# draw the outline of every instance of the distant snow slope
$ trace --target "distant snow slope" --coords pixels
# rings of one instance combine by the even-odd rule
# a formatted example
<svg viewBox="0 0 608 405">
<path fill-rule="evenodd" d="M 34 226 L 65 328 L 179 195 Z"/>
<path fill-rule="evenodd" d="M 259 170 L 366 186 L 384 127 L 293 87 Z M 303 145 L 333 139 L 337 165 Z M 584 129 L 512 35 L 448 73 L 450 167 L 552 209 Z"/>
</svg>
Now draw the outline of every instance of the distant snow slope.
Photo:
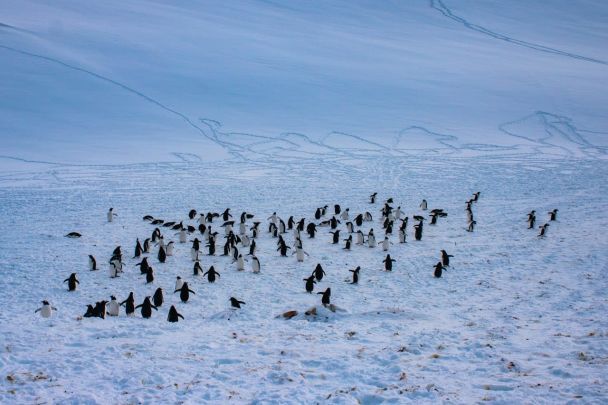
<svg viewBox="0 0 608 405">
<path fill-rule="evenodd" d="M 3 62 L 0 71 L 0 133 L 3 139 L 3 155 L 32 160 L 71 163 L 127 163 L 178 160 L 172 153 L 190 153 L 206 160 L 250 152 L 247 142 L 230 135 L 235 131 L 275 138 L 286 132 L 300 133 L 316 140 L 334 131 L 364 138 L 390 148 L 396 139 L 407 141 L 408 128 L 454 136 L 470 151 L 494 149 L 520 144 L 519 140 L 505 135 L 500 126 L 542 112 L 569 120 L 578 128 L 594 131 L 606 131 L 607 74 L 606 55 L 608 5 L 604 2 L 544 2 L 512 1 L 458 2 L 434 0 L 389 3 L 365 2 L 315 2 L 293 3 L 271 2 L 187 2 L 109 1 L 93 4 L 71 1 L 40 2 L 7 0 L 0 3 L 0 54 Z M 221 121 L 225 135 L 220 141 L 199 119 Z M 353 139 L 330 136 L 336 146 L 349 148 Z M 589 142 L 604 148 L 608 143 L 604 135 Z M 435 138 L 430 136 L 428 149 L 436 149 Z"/>
</svg>

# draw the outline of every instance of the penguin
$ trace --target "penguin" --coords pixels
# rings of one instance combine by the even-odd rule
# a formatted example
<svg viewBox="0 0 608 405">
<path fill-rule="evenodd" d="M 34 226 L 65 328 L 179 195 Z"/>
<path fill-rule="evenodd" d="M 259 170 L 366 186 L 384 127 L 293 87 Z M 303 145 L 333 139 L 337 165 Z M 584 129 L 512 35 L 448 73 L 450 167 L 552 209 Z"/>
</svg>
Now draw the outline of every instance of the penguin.
<svg viewBox="0 0 608 405">
<path fill-rule="evenodd" d="M 244 260 L 241 254 L 239 254 L 236 260 L 236 267 L 237 271 L 242 271 L 245 269 Z"/>
<path fill-rule="evenodd" d="M 65 237 L 72 238 L 80 238 L 82 235 L 80 233 L 76 232 L 71 232 L 67 234 L 66 233 Z"/>
<path fill-rule="evenodd" d="M 421 219 L 420 222 L 416 225 L 414 225 L 414 231 L 415 229 L 414 236 L 416 241 L 420 241 L 422 239 L 423 229 L 423 222 Z"/>
<path fill-rule="evenodd" d="M 434 277 L 436 278 L 440 278 L 442 275 L 442 271 L 445 270 L 445 269 L 441 262 L 438 262 L 435 266 L 434 273 Z"/>
<path fill-rule="evenodd" d="M 374 192 L 374 193 L 370 195 L 370 203 L 373 204 L 376 202 L 376 198 L 378 193 L 376 192 Z"/>
<path fill-rule="evenodd" d="M 249 255 L 255 255 L 256 246 L 257 246 L 255 239 L 253 240 L 252 240 L 250 245 L 249 248 Z"/>
<path fill-rule="evenodd" d="M 195 292 L 189 289 L 188 284 L 187 282 L 184 282 L 181 288 L 174 291 L 174 293 L 180 291 L 180 298 L 182 302 L 186 303 L 189 299 L 189 295 L 190 293 L 195 294 Z"/>
<path fill-rule="evenodd" d="M 167 244 L 166 249 L 166 256 L 173 256 L 174 250 L 174 243 L 175 242 L 171 241 Z"/>
<path fill-rule="evenodd" d="M 184 317 L 180 314 L 177 311 L 175 307 L 175 306 L 172 305 L 170 309 L 168 314 L 167 321 L 173 323 L 178 322 L 178 318 L 180 318 L 184 321 Z"/>
<path fill-rule="evenodd" d="M 547 228 L 551 225 L 547 223 L 539 227 L 540 231 L 539 232 L 538 237 L 542 237 L 541 238 L 545 236 L 547 229 Z"/>
<path fill-rule="evenodd" d="M 376 246 L 376 240 L 374 235 L 373 228 L 369 230 L 368 237 L 368 247 L 372 248 Z"/>
<path fill-rule="evenodd" d="M 125 301 L 121 302 L 120 305 L 125 305 L 125 311 L 127 316 L 132 316 L 135 310 L 134 301 L 135 303 L 134 297 L 134 293 L 132 292 L 131 291 L 128 297 Z"/>
<path fill-rule="evenodd" d="M 532 210 L 528 215 L 527 221 L 528 223 L 528 229 L 533 229 L 535 225 L 536 218 L 535 214 L 535 210 Z"/>
<path fill-rule="evenodd" d="M 171 228 L 177 223 L 173 221 L 169 221 L 171 222 L 165 222 L 163 225 L 163 227 Z"/>
<path fill-rule="evenodd" d="M 142 317 L 147 319 L 151 317 L 152 312 L 152 308 L 158 311 L 157 307 L 150 302 L 150 297 L 145 297 L 143 303 L 135 307 L 135 309 L 140 308 L 141 308 L 141 313 Z"/>
<path fill-rule="evenodd" d="M 276 225 L 277 220 L 277 216 L 276 212 L 272 212 L 274 213 L 269 217 L 266 219 L 268 220 L 272 223 Z"/>
<path fill-rule="evenodd" d="M 288 217 L 287 228 L 288 230 L 292 230 L 293 229 L 295 224 L 296 224 L 293 216 Z"/>
<path fill-rule="evenodd" d="M 319 292 L 316 294 L 321 295 L 322 295 L 322 304 L 325 306 L 330 305 L 331 289 L 328 287 L 324 292 Z"/>
<path fill-rule="evenodd" d="M 348 221 L 349 219 L 349 208 L 347 208 L 341 213 L 340 218 L 343 220 Z"/>
<path fill-rule="evenodd" d="M 304 255 L 309 256 L 307 252 L 300 248 L 296 248 L 294 254 L 296 254 L 297 261 L 299 262 L 303 262 L 304 260 Z"/>
<path fill-rule="evenodd" d="M 150 215 L 145 215 L 143 218 L 144 221 L 152 221 L 154 218 Z"/>
<path fill-rule="evenodd" d="M 449 255 L 445 250 L 441 250 L 441 261 L 443 266 L 447 267 L 449 266 L 450 258 L 450 257 L 454 257 L 453 255 Z"/>
<path fill-rule="evenodd" d="M 345 247 L 342 249 L 347 250 L 351 250 L 352 240 L 352 235 L 351 235 L 346 239 L 344 239 L 345 243 Z"/>
<path fill-rule="evenodd" d="M 354 228 L 353 223 L 349 221 L 350 222 L 346 222 L 347 232 L 350 233 L 354 233 Z"/>
<path fill-rule="evenodd" d="M 316 220 L 319 220 L 320 219 L 322 215 L 322 211 L 321 208 L 317 208 L 314 215 Z"/>
<path fill-rule="evenodd" d="M 357 232 L 357 239 L 356 244 L 359 245 L 363 245 L 365 243 L 363 231 L 359 230 Z"/>
<path fill-rule="evenodd" d="M 144 257 L 141 262 L 136 264 L 136 266 L 140 266 L 140 274 L 147 274 L 149 266 L 148 262 L 146 257 Z"/>
<path fill-rule="evenodd" d="M 77 281 L 76 273 L 72 273 L 70 276 L 63 281 L 64 283 L 67 282 L 68 284 L 68 291 L 75 291 L 77 288 L 77 284 L 80 284 L 78 280 Z"/>
<path fill-rule="evenodd" d="M 291 248 L 285 244 L 283 244 L 277 248 L 277 251 L 280 251 L 280 255 L 283 256 L 287 256 L 287 250 L 291 250 Z"/>
<path fill-rule="evenodd" d="M 402 213 L 403 213 L 400 206 L 399 206 L 395 209 L 394 214 L 394 216 L 395 220 L 400 220 Z"/>
<path fill-rule="evenodd" d="M 148 284 L 153 283 L 154 279 L 154 272 L 152 267 L 149 267 L 147 272 L 146 275 L 146 283 Z"/>
<path fill-rule="evenodd" d="M 141 244 L 138 238 L 136 240 L 136 244 L 133 258 L 138 258 L 142 255 L 143 251 L 142 245 Z"/>
<path fill-rule="evenodd" d="M 176 277 L 175 286 L 175 291 L 180 290 L 182 287 L 184 282 L 180 276 L 178 276 Z"/>
<path fill-rule="evenodd" d="M 107 213 L 107 221 L 109 222 L 113 222 L 114 217 L 118 215 L 114 213 L 113 212 L 113 208 L 110 208 L 108 212 Z"/>
<path fill-rule="evenodd" d="M 365 212 L 364 217 L 363 215 L 363 220 L 369 222 L 373 221 L 373 218 L 371 213 L 369 212 Z"/>
<path fill-rule="evenodd" d="M 190 253 L 191 253 L 191 259 L 192 261 L 196 261 L 198 258 L 199 253 L 200 249 L 200 242 L 197 237 L 193 240 L 193 242 Z"/>
<path fill-rule="evenodd" d="M 201 213 L 200 212 L 198 221 L 199 225 L 206 225 L 205 213 Z"/>
<path fill-rule="evenodd" d="M 358 284 L 360 268 L 360 266 L 358 266 L 353 270 L 349 270 L 349 272 L 353 273 L 352 280 L 353 281 L 349 284 Z"/>
<path fill-rule="evenodd" d="M 150 253 L 150 246 L 151 248 L 150 242 L 150 238 L 146 238 L 144 241 L 143 248 L 143 253 Z"/>
<path fill-rule="evenodd" d="M 192 220 L 196 217 L 197 213 L 195 209 L 191 209 L 189 212 L 188 216 L 190 220 Z"/>
<path fill-rule="evenodd" d="M 216 246 L 215 245 L 215 239 L 210 237 L 209 239 L 209 243 L 205 246 L 208 247 L 208 256 L 215 255 Z"/>
<path fill-rule="evenodd" d="M 163 224 L 164 221 L 160 219 L 153 219 L 151 222 L 152 225 L 159 225 Z"/>
<path fill-rule="evenodd" d="M 184 221 L 180 221 L 179 223 L 172 226 L 171 229 L 174 230 L 179 230 L 184 229 L 183 222 Z"/>
<path fill-rule="evenodd" d="M 467 231 L 469 232 L 473 232 L 474 231 L 474 227 L 476 223 L 476 221 L 472 220 L 474 221 L 470 221 L 468 225 Z"/>
<path fill-rule="evenodd" d="M 428 204 L 426 200 L 427 199 L 423 199 L 420 205 L 421 210 L 427 210 Z"/>
<path fill-rule="evenodd" d="M 317 281 L 321 281 L 322 280 L 324 275 L 326 274 L 320 263 L 318 263 L 312 273 L 315 277 Z"/>
<path fill-rule="evenodd" d="M 89 259 L 89 265 L 90 271 L 94 271 L 98 270 L 97 265 L 97 263 L 95 257 L 92 255 L 88 255 Z"/>
<path fill-rule="evenodd" d="M 96 302 L 96 304 L 94 310 L 95 316 L 105 319 L 106 311 L 106 307 L 107 301 L 103 300 L 102 301 Z"/>
<path fill-rule="evenodd" d="M 391 243 L 388 237 L 389 236 L 385 236 L 384 240 L 383 241 L 378 243 L 378 244 L 382 244 L 382 247 L 383 251 L 388 251 Z"/>
<path fill-rule="evenodd" d="M 317 231 L 316 229 L 316 225 L 312 222 L 308 224 L 306 230 L 309 236 L 309 238 L 314 238 Z"/>
<path fill-rule="evenodd" d="M 356 225 L 358 226 L 362 226 L 363 220 L 363 214 L 358 214 L 354 219 Z"/>
<path fill-rule="evenodd" d="M 480 194 L 479 190 L 477 193 L 476 191 L 473 195 L 473 199 L 472 197 L 473 202 L 477 202 Z"/>
<path fill-rule="evenodd" d="M 222 217 L 223 221 L 229 221 L 229 217 L 230 219 L 232 216 L 230 213 L 230 208 L 228 208 L 222 213 Z"/>
<path fill-rule="evenodd" d="M 164 302 L 164 301 L 163 291 L 161 287 L 157 288 L 153 296 L 153 302 L 156 307 L 161 307 Z"/>
<path fill-rule="evenodd" d="M 157 257 L 160 263 L 165 263 L 167 255 L 166 254 L 165 249 L 161 246 L 160 245 L 159 250 Z"/>
<path fill-rule="evenodd" d="M 550 221 L 556 221 L 556 217 L 557 215 L 558 209 L 554 209 L 548 213 L 550 217 Z"/>
<path fill-rule="evenodd" d="M 186 243 L 187 241 L 187 232 L 185 228 L 181 228 L 177 234 L 179 235 L 178 237 L 179 243 Z"/>
<path fill-rule="evenodd" d="M 331 229 L 336 229 L 339 223 L 341 223 L 341 221 L 340 221 L 333 216 L 330 220 L 330 225 Z"/>
<path fill-rule="evenodd" d="M 87 309 L 83 317 L 97 317 L 95 309 L 91 304 L 87 304 Z"/>
<path fill-rule="evenodd" d="M 306 281 L 305 286 L 306 292 L 310 293 L 314 290 L 315 278 L 314 274 L 313 274 L 307 278 L 306 278 L 302 280 Z"/>
<path fill-rule="evenodd" d="M 204 271 L 199 261 L 196 261 L 193 268 L 193 275 L 195 276 L 202 275 Z"/>
<path fill-rule="evenodd" d="M 110 316 L 119 316 L 119 311 L 120 305 L 116 299 L 116 297 L 112 295 L 111 299 L 107 305 L 107 314 Z"/>
<path fill-rule="evenodd" d="M 216 276 L 220 277 L 220 273 L 216 272 L 214 266 L 212 265 L 207 272 L 204 273 L 204 275 L 207 275 L 209 284 L 210 283 L 214 283 L 216 278 Z"/>
<path fill-rule="evenodd" d="M 232 297 L 230 297 L 231 306 L 236 309 L 237 308 L 241 308 L 240 304 L 246 304 L 245 302 L 237 300 L 236 298 Z"/>
<path fill-rule="evenodd" d="M 339 204 L 335 204 L 334 207 L 334 211 L 335 215 L 339 215 L 341 212 L 341 208 Z"/>
<path fill-rule="evenodd" d="M 246 234 L 247 228 L 245 223 L 241 222 L 239 225 L 239 233 L 241 236 L 245 236 Z"/>
<path fill-rule="evenodd" d="M 282 234 L 286 233 L 286 227 L 285 222 L 281 219 L 279 219 L 278 233 Z"/>
<path fill-rule="evenodd" d="M 336 230 L 335 232 L 330 231 L 329 233 L 331 233 L 333 235 L 332 240 L 332 244 L 338 244 L 339 242 L 340 230 Z"/>
<path fill-rule="evenodd" d="M 260 264 L 259 260 L 256 256 L 252 256 L 252 264 L 251 262 L 252 272 L 256 274 L 259 273 L 260 273 Z"/>
<path fill-rule="evenodd" d="M 473 221 L 474 220 L 474 216 L 472 211 L 470 210 L 465 211 L 467 212 L 467 222 L 469 223 Z"/>
<path fill-rule="evenodd" d="M 405 230 L 401 229 L 398 231 L 399 243 L 407 243 L 406 240 L 406 234 Z"/>
<path fill-rule="evenodd" d="M 387 254 L 386 258 L 383 260 L 384 266 L 386 271 L 392 271 L 393 262 L 397 261 L 396 260 L 391 258 L 390 254 Z"/>
<path fill-rule="evenodd" d="M 57 311 L 57 308 L 53 307 L 48 301 L 44 300 L 42 302 L 41 301 L 42 305 L 40 308 L 36 309 L 34 313 L 40 312 L 41 313 L 41 317 L 45 318 L 49 318 L 53 315 L 53 311 Z"/>
</svg>

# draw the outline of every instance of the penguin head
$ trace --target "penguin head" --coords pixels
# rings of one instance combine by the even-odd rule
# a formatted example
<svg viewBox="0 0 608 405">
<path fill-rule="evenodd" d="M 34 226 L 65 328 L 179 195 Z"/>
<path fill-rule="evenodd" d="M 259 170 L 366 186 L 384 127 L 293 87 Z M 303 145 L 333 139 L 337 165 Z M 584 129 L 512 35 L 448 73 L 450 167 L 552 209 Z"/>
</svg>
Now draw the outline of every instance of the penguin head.
<svg viewBox="0 0 608 405">
<path fill-rule="evenodd" d="M 50 305 L 48 301 L 47 300 L 43 300 L 42 303 L 44 305 Z"/>
<path fill-rule="evenodd" d="M 111 295 L 111 299 L 112 301 L 116 300 L 116 297 L 113 295 Z"/>
</svg>

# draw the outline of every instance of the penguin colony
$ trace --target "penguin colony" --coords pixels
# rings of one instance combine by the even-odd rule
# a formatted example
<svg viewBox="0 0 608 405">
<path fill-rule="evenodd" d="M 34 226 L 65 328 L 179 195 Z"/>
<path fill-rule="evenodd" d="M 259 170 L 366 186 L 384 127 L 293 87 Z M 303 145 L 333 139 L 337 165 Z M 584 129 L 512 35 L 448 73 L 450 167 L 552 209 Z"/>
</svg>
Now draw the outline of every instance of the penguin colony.
<svg viewBox="0 0 608 405">
<path fill-rule="evenodd" d="M 174 241 L 166 241 L 161 227 L 165 229 L 165 233 L 177 236 L 180 244 L 192 243 L 189 253 L 193 266 L 193 276 L 204 276 L 208 283 L 216 283 L 222 276 L 211 264 L 206 272 L 201 264 L 202 256 L 218 256 L 217 244 L 222 244 L 219 255 L 230 257 L 236 271 L 246 271 L 245 261 L 250 262 L 251 273 L 260 274 L 262 268 L 261 261 L 256 255 L 256 240 L 260 236 L 260 221 L 252 221 L 254 214 L 243 212 L 236 222 L 228 208 L 222 213 L 204 213 L 191 209 L 188 214 L 188 219 L 198 225 L 184 225 L 184 221 L 165 221 L 147 214 L 142 219 L 154 227 L 149 237 L 142 240 L 136 238 L 133 258 L 140 260 L 136 265 L 147 284 L 154 284 L 154 270 L 150 262 L 156 258 L 155 266 L 163 266 L 174 253 Z M 370 211 L 351 216 L 349 208 L 343 210 L 339 204 L 334 204 L 332 214 L 328 205 L 315 209 L 314 220 L 306 223 L 307 218 L 295 219 L 292 215 L 286 222 L 274 212 L 268 219 L 267 231 L 276 242 L 276 251 L 278 255 L 286 257 L 295 255 L 298 262 L 303 262 L 308 254 L 303 248 L 303 233 L 310 239 L 317 237 L 321 228 L 330 228 L 331 244 L 338 245 L 344 241 L 343 250 L 349 251 L 355 246 L 373 248 L 381 246 L 382 252 L 387 252 L 394 243 L 390 240 L 396 230 L 398 245 L 407 243 L 409 217 L 405 216 L 400 206 L 394 207 L 393 198 L 388 198 L 381 207 L 378 222 L 384 232 L 384 238 L 378 243 L 372 227 L 366 235 L 359 228 L 366 222 L 373 222 L 373 217 Z M 126 316 L 134 316 L 138 308 L 142 318 L 150 318 L 165 302 L 164 288 L 158 287 L 153 295 L 145 297 L 138 305 L 132 291 L 125 300 L 120 301 L 112 294 L 109 301 L 103 300 L 88 305 L 83 317 L 94 317 L 119 316 L 123 306 Z M 125 271 L 121 245 L 112 250 L 108 263 L 109 278 L 115 278 Z M 303 278 L 305 292 L 313 295 L 316 285 L 320 285 L 326 273 L 321 263 L 317 263 L 309 276 Z M 187 282 L 177 275 L 174 287 L 168 288 L 169 293 L 178 294 L 182 303 L 188 303 L 191 294 L 196 295 Z M 480 192 L 476 192 L 465 204 L 467 219 L 466 232 L 474 232 L 476 223 L 473 207 L 479 200 Z M 441 278 L 444 271 L 448 269 L 453 256 L 442 249 L 439 253 L 439 261 L 434 265 L 432 274 L 436 278 Z M 428 210 L 428 203 L 425 198 L 418 207 L 423 211 L 428 211 L 429 226 L 438 226 L 438 220 L 449 215 L 442 209 Z M 422 215 L 412 215 L 414 241 L 422 241 L 426 217 Z M 337 307 L 331 303 L 331 286 L 315 294 L 321 295 L 320 303 L 334 312 Z M 558 208 L 548 212 L 548 222 L 539 227 L 539 238 L 545 238 L 550 223 L 557 220 Z M 386 256 L 379 256 L 378 261 L 386 272 L 392 272 L 396 261 L 388 252 Z M 46 318 L 50 318 L 56 309 L 46 299 L 35 312 Z M 63 281 L 70 293 L 81 285 L 75 272 Z M 359 284 L 361 266 L 351 269 L 344 269 L 350 273 L 347 283 L 354 285 Z M 175 306 L 171 305 L 167 317 L 167 322 L 177 322 L 184 319 Z M 228 299 L 231 310 L 241 309 L 246 303 L 233 296 Z M 537 211 L 533 210 L 527 214 L 528 229 L 535 229 Z M 88 255 L 90 271 L 98 271 L 101 267 L 94 255 Z M 112 223 L 117 215 L 111 207 L 107 213 L 107 221 Z M 293 245 L 289 246 L 283 236 L 289 231 L 293 233 Z M 372 193 L 369 198 L 369 204 L 376 204 L 378 193 Z M 282 317 L 289 319 L 296 315 L 298 311 L 287 311 Z M 81 233 L 71 232 L 64 236 L 71 238 L 81 238 Z M 223 228 L 224 237 L 220 236 L 215 227 Z M 348 237 L 341 239 L 341 232 L 347 233 Z"/>
</svg>

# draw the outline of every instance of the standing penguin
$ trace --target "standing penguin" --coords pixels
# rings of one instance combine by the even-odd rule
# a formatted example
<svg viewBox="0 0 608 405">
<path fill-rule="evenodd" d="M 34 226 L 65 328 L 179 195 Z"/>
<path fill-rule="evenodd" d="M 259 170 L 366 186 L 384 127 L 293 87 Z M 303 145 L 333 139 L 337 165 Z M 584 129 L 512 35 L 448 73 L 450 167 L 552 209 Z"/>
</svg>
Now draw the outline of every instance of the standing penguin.
<svg viewBox="0 0 608 405">
<path fill-rule="evenodd" d="M 347 250 L 351 250 L 352 240 L 352 235 L 348 235 L 350 236 L 346 239 L 344 239 L 345 243 L 345 247 L 342 249 Z"/>
<path fill-rule="evenodd" d="M 148 258 L 144 257 L 141 262 L 136 264 L 136 266 L 140 266 L 140 274 L 147 274 L 149 267 L 150 267 L 147 261 L 147 259 Z"/>
<path fill-rule="evenodd" d="M 114 212 L 113 214 L 113 207 L 112 209 L 111 207 L 107 213 L 107 218 L 108 222 L 112 222 L 114 217 L 117 216 Z"/>
<path fill-rule="evenodd" d="M 376 202 L 376 198 L 378 193 L 376 192 L 374 192 L 374 193 L 370 195 L 370 203 L 373 204 Z"/>
<path fill-rule="evenodd" d="M 310 293 L 314 290 L 315 278 L 314 274 L 302 280 L 306 281 L 305 286 L 306 292 Z"/>
<path fill-rule="evenodd" d="M 160 263 L 165 263 L 167 255 L 166 254 L 165 250 L 161 245 L 159 248 L 158 256 L 157 256 Z"/>
<path fill-rule="evenodd" d="M 148 284 L 153 283 L 154 279 L 154 271 L 152 267 L 149 267 L 147 272 L 146 275 L 146 283 Z"/>
<path fill-rule="evenodd" d="M 550 221 L 555 221 L 556 219 L 557 214 L 558 210 L 559 209 L 555 209 L 553 210 L 548 213 L 550 217 Z"/>
<path fill-rule="evenodd" d="M 538 237 L 542 237 L 541 238 L 545 236 L 547 229 L 547 228 L 551 225 L 547 223 L 539 227 L 540 231 L 539 232 Z"/>
<path fill-rule="evenodd" d="M 246 304 L 245 302 L 237 300 L 236 298 L 232 297 L 230 297 L 231 304 L 232 308 L 241 308 L 240 304 Z"/>
<path fill-rule="evenodd" d="M 339 242 L 340 230 L 336 230 L 335 232 L 330 231 L 329 233 L 331 233 L 333 235 L 332 240 L 332 244 L 338 244 Z"/>
<path fill-rule="evenodd" d="M 181 288 L 182 289 L 176 289 L 173 293 L 180 291 L 180 297 L 181 301 L 185 303 L 189 300 L 189 295 L 190 293 L 195 294 L 195 292 L 189 289 L 188 284 L 187 282 L 184 282 Z"/>
<path fill-rule="evenodd" d="M 68 291 L 75 291 L 77 288 L 77 284 L 80 284 L 78 280 L 77 281 L 76 273 L 72 273 L 68 278 L 63 281 L 64 283 L 67 282 L 68 284 Z"/>
<path fill-rule="evenodd" d="M 94 271 L 98 270 L 97 265 L 97 263 L 95 257 L 92 255 L 88 255 L 89 261 L 89 265 L 90 271 Z"/>
<path fill-rule="evenodd" d="M 406 234 L 405 230 L 401 229 L 399 229 L 398 234 L 399 239 L 399 243 L 407 243 L 406 238 Z"/>
<path fill-rule="evenodd" d="M 175 242 L 171 241 L 167 244 L 166 249 L 166 256 L 173 256 L 174 247 L 174 243 Z"/>
<path fill-rule="evenodd" d="M 175 307 L 175 306 L 172 305 L 169 311 L 167 321 L 173 323 L 178 322 L 178 318 L 180 318 L 184 321 L 184 317 L 180 314 L 177 311 Z"/>
<path fill-rule="evenodd" d="M 372 248 L 376 246 L 376 240 L 374 235 L 373 228 L 369 230 L 368 237 L 368 247 Z"/>
<path fill-rule="evenodd" d="M 414 225 L 414 231 L 415 229 L 414 236 L 416 241 L 420 241 L 422 239 L 423 229 L 423 220 L 420 220 L 418 224 L 416 225 Z"/>
<path fill-rule="evenodd" d="M 441 261 L 443 266 L 447 267 L 449 266 L 450 258 L 451 257 L 453 257 L 453 255 L 449 255 L 445 250 L 441 250 Z"/>
<path fill-rule="evenodd" d="M 296 258 L 298 262 L 303 262 L 304 260 L 305 255 L 308 256 L 310 255 L 302 249 L 302 248 L 297 247 L 299 248 L 296 248 L 294 253 L 292 254 L 296 254 Z"/>
<path fill-rule="evenodd" d="M 138 238 L 136 240 L 136 244 L 135 248 L 134 257 L 132 258 L 136 258 L 140 257 L 143 252 L 143 248 Z"/>
<path fill-rule="evenodd" d="M 107 305 L 107 314 L 110 316 L 119 316 L 119 311 L 120 305 L 116 299 L 116 297 L 112 295 L 110 301 Z"/>
<path fill-rule="evenodd" d="M 536 218 L 535 214 L 535 210 L 532 210 L 528 215 L 527 221 L 528 223 L 528 229 L 533 229 L 535 224 Z"/>
<path fill-rule="evenodd" d="M 151 303 L 150 298 L 151 297 L 145 297 L 143 303 L 135 307 L 136 308 L 134 309 L 141 308 L 141 313 L 142 317 L 147 319 L 151 317 L 152 312 L 152 308 L 156 310 L 158 310 L 156 306 Z"/>
<path fill-rule="evenodd" d="M 235 261 L 236 263 L 236 267 L 237 271 L 244 271 L 245 267 L 244 260 L 241 254 L 240 253 Z"/>
<path fill-rule="evenodd" d="M 175 286 L 175 291 L 180 290 L 182 287 L 184 282 L 180 276 L 178 276 L 176 277 Z"/>
<path fill-rule="evenodd" d="M 392 271 L 393 262 L 397 261 L 396 260 L 391 258 L 390 254 L 387 254 L 386 258 L 383 260 L 384 266 L 386 271 Z"/>
<path fill-rule="evenodd" d="M 388 237 L 389 236 L 385 236 L 384 240 L 378 244 L 382 244 L 382 247 L 383 251 L 388 251 L 391 243 Z"/>
<path fill-rule="evenodd" d="M 352 280 L 353 281 L 349 284 L 358 284 L 359 276 L 360 266 L 358 266 L 353 270 L 349 270 L 349 272 L 353 273 Z"/>
<path fill-rule="evenodd" d="M 52 315 L 53 311 L 57 311 L 57 308 L 53 307 L 48 301 L 44 300 L 42 302 L 42 306 L 34 311 L 36 312 L 34 313 L 40 312 L 42 317 L 45 318 L 50 318 Z"/>
<path fill-rule="evenodd" d="M 216 279 L 216 276 L 220 277 L 220 273 L 218 273 L 215 269 L 213 265 L 212 265 L 207 272 L 204 273 L 204 275 L 207 275 L 208 281 L 210 283 L 214 283 Z"/>
<path fill-rule="evenodd" d="M 201 266 L 199 261 L 196 261 L 193 268 L 193 275 L 195 276 L 202 275 L 204 271 L 203 270 L 202 266 Z"/>
<path fill-rule="evenodd" d="M 153 301 L 154 305 L 158 307 L 162 306 L 162 305 L 164 301 L 163 291 L 161 287 L 157 288 L 153 296 Z"/>
<path fill-rule="evenodd" d="M 324 292 L 319 292 L 316 294 L 322 295 L 322 304 L 325 306 L 330 305 L 331 291 L 332 290 L 328 287 Z"/>
<path fill-rule="evenodd" d="M 442 272 L 445 268 L 440 261 L 435 266 L 434 272 L 434 276 L 435 278 L 439 278 L 442 276 Z"/>
<path fill-rule="evenodd" d="M 363 232 L 360 230 L 358 230 L 356 234 L 357 235 L 357 239 L 356 244 L 358 245 L 362 245 L 365 243 L 364 236 Z"/>
<path fill-rule="evenodd" d="M 256 274 L 259 273 L 260 273 L 260 264 L 259 260 L 256 256 L 252 256 L 252 262 L 251 266 L 252 268 L 252 272 Z"/>
<path fill-rule="evenodd" d="M 316 229 L 316 225 L 312 222 L 307 225 L 306 230 L 309 236 L 309 238 L 314 238 L 317 231 Z"/>
<path fill-rule="evenodd" d="M 314 275 L 317 281 L 321 281 L 322 280 L 324 275 L 326 274 L 320 263 L 318 264 L 317 264 L 312 274 Z"/>
<path fill-rule="evenodd" d="M 143 248 L 143 253 L 150 253 L 150 247 L 151 243 L 150 242 L 150 238 L 146 238 L 144 241 Z"/>
<path fill-rule="evenodd" d="M 120 306 L 125 305 L 125 311 L 127 316 L 131 316 L 134 312 L 135 310 L 134 301 L 135 303 L 134 297 L 134 293 L 132 292 L 131 291 L 127 299 L 119 304 L 122 305 Z"/>
<path fill-rule="evenodd" d="M 105 319 L 107 301 L 103 300 L 101 301 L 96 303 L 94 310 L 96 316 Z"/>
<path fill-rule="evenodd" d="M 428 204 L 426 200 L 427 199 L 423 199 L 420 205 L 421 210 L 427 210 Z"/>
</svg>

